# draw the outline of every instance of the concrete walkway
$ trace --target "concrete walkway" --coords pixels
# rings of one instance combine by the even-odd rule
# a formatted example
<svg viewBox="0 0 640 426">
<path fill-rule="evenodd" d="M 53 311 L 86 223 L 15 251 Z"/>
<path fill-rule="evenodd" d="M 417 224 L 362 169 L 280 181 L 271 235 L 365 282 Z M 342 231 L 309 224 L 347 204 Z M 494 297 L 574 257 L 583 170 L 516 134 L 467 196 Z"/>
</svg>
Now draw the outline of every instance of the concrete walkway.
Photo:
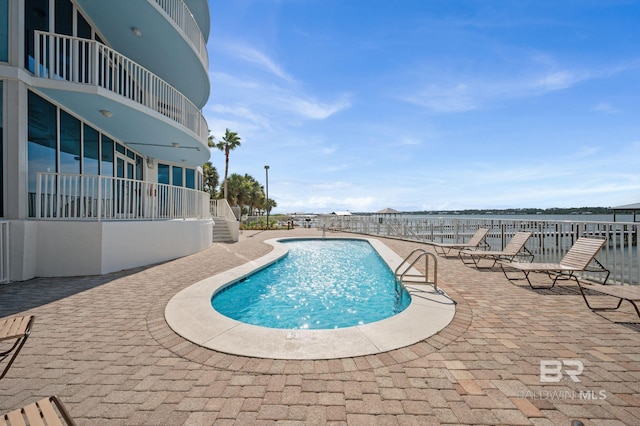
<svg viewBox="0 0 640 426">
<path fill-rule="evenodd" d="M 215 244 L 203 252 L 163 264 L 96 277 L 33 280 L 0 286 L 0 317 L 30 313 L 37 315 L 32 334 L 7 376 L 0 381 L 0 414 L 50 395 L 58 395 L 80 425 L 107 425 L 342 424 L 358 425 L 449 424 L 569 424 L 573 418 L 588 424 L 638 424 L 640 420 L 640 325 L 637 317 L 628 306 L 621 313 L 597 315 L 587 309 L 574 283 L 538 292 L 510 284 L 499 270 L 480 271 L 466 267 L 456 258 L 439 258 L 440 286 L 458 302 L 454 321 L 440 333 L 414 345 L 378 355 L 318 361 L 273 360 L 233 356 L 201 348 L 177 336 L 167 325 L 163 316 L 166 303 L 178 291 L 205 278 L 261 256 L 272 249 L 262 241 L 279 236 L 320 235 L 319 230 L 244 232 L 238 244 Z M 383 242 L 403 257 L 419 244 L 384 238 Z M 571 361 L 561 372 L 550 369 L 541 378 L 560 382 L 541 382 L 540 362 Z M 583 365 L 581 374 L 576 375 L 579 362 Z"/>
</svg>

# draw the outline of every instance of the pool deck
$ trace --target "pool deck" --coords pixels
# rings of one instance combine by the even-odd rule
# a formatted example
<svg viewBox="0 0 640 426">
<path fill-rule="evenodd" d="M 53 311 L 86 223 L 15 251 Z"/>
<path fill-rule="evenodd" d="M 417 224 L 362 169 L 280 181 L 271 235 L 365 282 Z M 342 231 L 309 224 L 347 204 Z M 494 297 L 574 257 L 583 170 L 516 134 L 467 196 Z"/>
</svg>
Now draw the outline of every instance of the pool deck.
<svg viewBox="0 0 640 426">
<path fill-rule="evenodd" d="M 52 278 L 0 285 L 0 317 L 36 314 L 33 332 L 8 374 L 0 382 L 0 414 L 50 395 L 58 395 L 80 425 L 108 425 L 341 424 L 360 425 L 391 424 L 501 424 L 568 425 L 572 419 L 580 419 L 586 424 L 610 425 L 637 424 L 640 417 L 640 320 L 627 304 L 621 312 L 598 315 L 588 310 L 575 284 L 562 285 L 548 291 L 510 284 L 499 269 L 481 271 L 464 266 L 458 258 L 438 258 L 439 284 L 457 303 L 455 317 L 443 331 L 413 345 L 379 354 L 326 360 L 277 360 L 231 355 L 200 347 L 174 333 L 164 319 L 165 307 L 172 297 L 190 285 L 263 256 L 273 249 L 264 240 L 278 237 L 319 236 L 317 229 L 298 229 L 294 231 L 244 232 L 236 244 L 218 244 L 197 254 L 158 265 L 94 277 Z M 562 362 L 569 361 L 562 373 L 575 372 L 575 360 L 585 367 L 575 383 L 566 373 L 559 382 L 541 382 L 540 361 Z M 402 257 L 420 244 L 391 239 L 380 239 Z M 548 373 L 542 377 L 553 381 L 559 374 Z"/>
</svg>

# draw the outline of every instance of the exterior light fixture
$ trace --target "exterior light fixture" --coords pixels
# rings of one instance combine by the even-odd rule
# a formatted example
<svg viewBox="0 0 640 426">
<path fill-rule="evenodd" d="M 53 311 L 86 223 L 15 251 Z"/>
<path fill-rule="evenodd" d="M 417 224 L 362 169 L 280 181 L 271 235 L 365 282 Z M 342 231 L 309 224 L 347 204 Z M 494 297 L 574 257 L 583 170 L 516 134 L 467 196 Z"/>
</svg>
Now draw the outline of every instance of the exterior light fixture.
<svg viewBox="0 0 640 426">
<path fill-rule="evenodd" d="M 111 118 L 112 116 L 112 112 L 108 110 L 100 110 L 100 112 L 103 116 L 107 118 Z"/>
<path fill-rule="evenodd" d="M 133 34 L 137 37 L 141 37 L 142 36 L 142 32 L 139 28 L 135 27 L 131 27 L 131 30 Z"/>
<path fill-rule="evenodd" d="M 180 144 L 176 142 L 174 142 L 170 145 L 172 145 L 172 147 L 176 148 L 180 147 Z"/>
</svg>

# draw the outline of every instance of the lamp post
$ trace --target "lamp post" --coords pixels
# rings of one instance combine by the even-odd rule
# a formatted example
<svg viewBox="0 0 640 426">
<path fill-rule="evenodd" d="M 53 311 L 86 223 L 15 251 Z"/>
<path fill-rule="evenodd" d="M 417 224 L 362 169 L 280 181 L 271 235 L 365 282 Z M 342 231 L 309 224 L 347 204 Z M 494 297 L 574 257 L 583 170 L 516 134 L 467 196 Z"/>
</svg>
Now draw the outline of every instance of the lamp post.
<svg viewBox="0 0 640 426">
<path fill-rule="evenodd" d="M 266 179 L 266 200 L 265 205 L 267 216 L 267 221 L 266 226 L 268 230 L 269 228 L 269 199 L 268 180 L 268 174 L 269 166 L 265 164 L 264 169 L 265 167 Z"/>
</svg>

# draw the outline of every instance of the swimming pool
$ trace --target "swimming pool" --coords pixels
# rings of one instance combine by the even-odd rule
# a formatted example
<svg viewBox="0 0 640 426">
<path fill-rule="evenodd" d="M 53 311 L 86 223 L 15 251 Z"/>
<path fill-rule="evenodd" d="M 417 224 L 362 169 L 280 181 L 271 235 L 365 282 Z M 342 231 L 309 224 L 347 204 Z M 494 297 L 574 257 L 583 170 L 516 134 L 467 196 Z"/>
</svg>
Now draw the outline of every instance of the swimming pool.
<svg viewBox="0 0 640 426">
<path fill-rule="evenodd" d="M 410 304 L 410 296 L 403 288 L 401 294 L 396 294 L 394 276 L 389 267 L 378 254 L 368 241 L 349 239 L 301 239 L 284 242 L 288 250 L 287 255 L 280 260 L 213 295 L 212 307 L 225 316 L 250 324 L 273 328 L 296 329 L 332 329 L 365 324 L 388 318 L 403 311 Z"/>
<path fill-rule="evenodd" d="M 445 294 L 427 286 L 408 288 L 412 301 L 405 310 L 389 318 L 372 323 L 335 329 L 313 330 L 299 330 L 268 328 L 245 323 L 226 317 L 212 308 L 211 301 L 213 294 L 230 285 L 281 259 L 288 251 L 285 241 L 291 240 L 282 236 L 263 241 L 273 249 L 257 259 L 249 259 L 243 264 L 202 280 L 187 287 L 172 297 L 165 307 L 165 319 L 170 328 L 180 336 L 202 347 L 229 354 L 259 358 L 301 360 L 332 359 L 376 354 L 408 346 L 425 339 L 440 331 L 451 322 L 455 314 L 455 303 Z M 378 239 L 372 238 L 357 238 L 369 242 L 392 270 L 399 266 L 403 259 Z M 250 238 L 255 234 L 247 233 L 242 238 Z"/>
</svg>

